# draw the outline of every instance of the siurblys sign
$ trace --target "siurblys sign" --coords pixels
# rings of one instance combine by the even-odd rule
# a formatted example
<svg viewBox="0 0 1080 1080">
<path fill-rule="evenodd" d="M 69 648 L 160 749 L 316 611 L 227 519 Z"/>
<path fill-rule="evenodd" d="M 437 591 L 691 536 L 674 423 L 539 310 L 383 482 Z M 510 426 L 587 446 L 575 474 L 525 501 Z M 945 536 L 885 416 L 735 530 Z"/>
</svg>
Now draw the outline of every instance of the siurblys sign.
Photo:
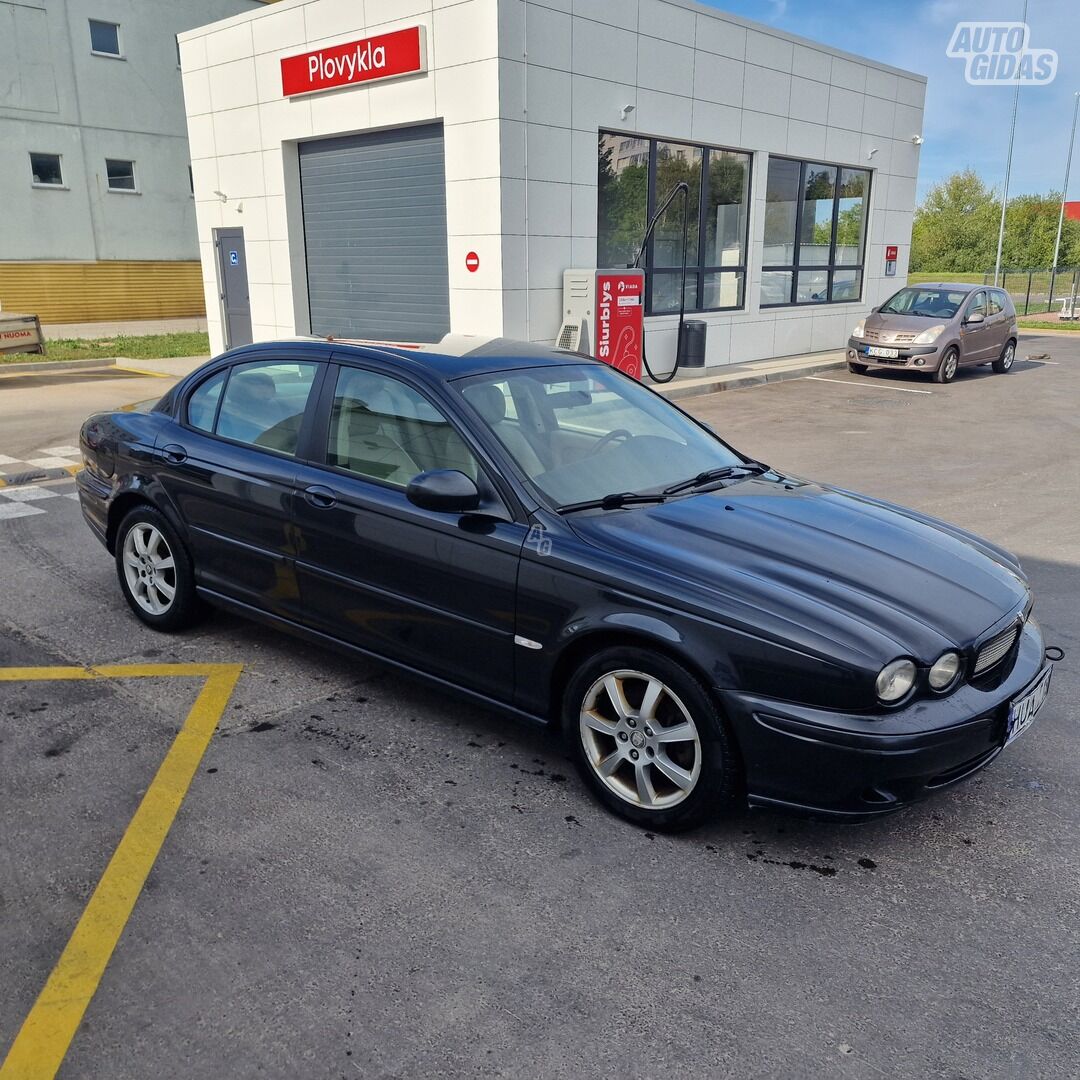
<svg viewBox="0 0 1080 1080">
<path fill-rule="evenodd" d="M 423 26 L 418 26 L 280 59 L 283 96 L 290 97 L 330 89 L 408 75 L 426 71 L 427 61 Z"/>
</svg>

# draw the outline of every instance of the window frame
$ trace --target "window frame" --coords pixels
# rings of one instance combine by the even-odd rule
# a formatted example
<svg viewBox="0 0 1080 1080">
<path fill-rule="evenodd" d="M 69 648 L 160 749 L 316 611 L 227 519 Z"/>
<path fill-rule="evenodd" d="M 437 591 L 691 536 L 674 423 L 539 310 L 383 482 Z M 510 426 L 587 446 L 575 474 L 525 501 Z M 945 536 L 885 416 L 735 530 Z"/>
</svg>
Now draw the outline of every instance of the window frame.
<svg viewBox="0 0 1080 1080">
<path fill-rule="evenodd" d="M 123 48 L 123 41 L 121 33 L 121 24 L 112 20 L 88 17 L 88 28 L 90 35 L 90 52 L 92 56 L 117 60 L 127 60 Z M 95 49 L 93 45 L 93 24 L 114 28 L 116 33 L 117 52 L 111 52 Z"/>
<path fill-rule="evenodd" d="M 313 463 L 311 442 L 328 366 L 325 358 L 299 357 L 294 354 L 276 352 L 238 358 L 220 367 L 216 367 L 186 389 L 173 415 L 181 428 L 195 436 L 207 438 L 226 445 L 246 449 L 287 461 Z M 219 435 L 216 431 L 220 414 L 233 374 L 237 368 L 257 364 L 265 365 L 274 363 L 313 364 L 316 368 L 298 434 L 296 452 L 292 454 L 272 448 Z M 193 425 L 189 418 L 189 407 L 191 399 L 197 391 L 223 372 L 227 375 L 215 407 L 212 429 L 208 431 Z"/>
<path fill-rule="evenodd" d="M 136 169 L 137 161 L 133 159 L 125 159 L 105 158 L 105 166 L 106 188 L 109 193 L 129 195 L 136 195 L 141 194 Z M 109 164 L 129 164 L 131 168 L 132 187 L 113 187 L 109 172 Z"/>
<path fill-rule="evenodd" d="M 789 264 L 761 264 L 760 273 L 791 273 L 791 286 L 787 301 L 774 303 L 761 303 L 759 282 L 759 310 L 793 307 L 808 309 L 839 304 L 862 304 L 865 287 L 866 256 L 870 216 L 870 200 L 875 170 L 834 162 L 795 158 L 779 154 L 770 154 L 768 161 L 780 160 L 799 165 L 799 180 L 793 246 L 793 262 Z M 807 173 L 807 166 L 820 166 L 836 169 L 836 180 L 833 201 L 828 263 L 823 264 L 801 266 L 800 253 Z M 839 192 L 843 170 L 862 172 L 867 175 L 867 188 L 864 195 L 865 213 L 858 263 L 836 263 L 836 248 L 841 197 Z M 804 272 L 825 271 L 828 282 L 828 296 L 826 300 L 808 301 L 797 301 L 800 271 Z M 859 292 L 855 298 L 833 299 L 834 278 L 837 271 L 856 271 L 859 276 Z"/>
<path fill-rule="evenodd" d="M 597 135 L 597 154 L 599 163 L 599 141 L 602 137 L 639 139 L 648 143 L 645 226 L 650 221 L 657 208 L 656 173 L 659 144 L 672 144 L 702 151 L 702 159 L 697 212 L 697 259 L 694 265 L 687 263 L 687 280 L 696 279 L 696 304 L 685 308 L 685 314 L 746 311 L 750 225 L 753 198 L 754 152 L 736 147 L 690 141 L 672 137 L 660 137 L 600 128 Z M 712 152 L 741 154 L 746 157 L 746 193 L 744 234 L 741 248 L 742 260 L 738 265 L 728 266 L 705 264 L 703 260 L 707 218 L 707 193 Z M 649 318 L 678 317 L 678 308 L 653 312 L 654 277 L 681 277 L 681 266 L 657 268 L 653 263 L 656 234 L 654 229 L 643 254 L 645 277 L 644 315 Z M 741 304 L 714 307 L 703 306 L 706 279 L 709 274 L 742 275 Z M 597 233 L 599 238 L 600 222 L 598 206 Z"/>
<path fill-rule="evenodd" d="M 44 151 L 28 151 L 28 162 L 30 166 L 31 187 L 35 189 L 60 190 L 70 190 L 64 178 L 63 161 L 63 154 Z M 61 182 L 55 184 L 38 181 L 34 179 L 34 173 L 33 160 L 34 156 L 43 157 L 51 157 L 56 159 Z"/>
</svg>

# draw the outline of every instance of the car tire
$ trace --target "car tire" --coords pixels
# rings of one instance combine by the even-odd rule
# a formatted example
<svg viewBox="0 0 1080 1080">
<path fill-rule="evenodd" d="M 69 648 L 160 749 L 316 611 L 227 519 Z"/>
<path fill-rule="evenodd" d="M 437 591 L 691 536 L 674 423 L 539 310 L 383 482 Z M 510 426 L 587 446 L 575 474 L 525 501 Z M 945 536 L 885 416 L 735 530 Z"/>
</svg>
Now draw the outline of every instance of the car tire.
<svg viewBox="0 0 1080 1080">
<path fill-rule="evenodd" d="M 946 351 L 932 377 L 934 382 L 942 384 L 952 382 L 956 375 L 959 364 L 959 353 L 954 345 Z"/>
<path fill-rule="evenodd" d="M 572 755 L 584 782 L 605 807 L 633 823 L 653 830 L 671 832 L 692 828 L 737 802 L 742 793 L 742 772 L 735 746 L 717 704 L 707 688 L 679 663 L 660 653 L 630 646 L 607 648 L 584 663 L 568 682 L 563 700 L 563 724 Z"/>
<path fill-rule="evenodd" d="M 849 361 L 847 365 L 849 372 L 856 374 L 863 375 L 867 373 L 868 369 L 868 365 Z"/>
<path fill-rule="evenodd" d="M 116 568 L 122 592 L 135 615 L 150 628 L 163 632 L 175 632 L 193 625 L 203 613 L 203 607 L 196 594 L 192 561 L 180 537 L 162 513 L 147 503 L 134 508 L 124 517 L 118 529 L 115 550 Z"/>
<path fill-rule="evenodd" d="M 1006 344 L 1000 357 L 992 362 L 992 368 L 994 372 L 1000 374 L 1007 373 L 1012 369 L 1015 358 L 1015 349 L 1016 343 L 1011 338 Z"/>
</svg>

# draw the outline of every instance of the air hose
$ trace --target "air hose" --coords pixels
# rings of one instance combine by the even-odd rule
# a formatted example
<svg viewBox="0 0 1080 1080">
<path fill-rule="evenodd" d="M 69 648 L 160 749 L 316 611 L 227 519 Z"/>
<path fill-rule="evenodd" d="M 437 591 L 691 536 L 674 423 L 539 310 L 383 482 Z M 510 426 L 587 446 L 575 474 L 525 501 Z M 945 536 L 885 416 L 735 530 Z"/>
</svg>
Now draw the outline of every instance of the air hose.
<svg viewBox="0 0 1080 1080">
<path fill-rule="evenodd" d="M 636 256 L 630 267 L 639 268 L 650 239 L 659 220 L 678 194 L 683 194 L 682 252 L 681 274 L 679 296 L 679 313 L 675 357 L 671 371 L 665 376 L 657 376 L 650 367 L 647 357 L 644 333 L 642 337 L 642 359 L 645 370 L 653 382 L 660 384 L 669 383 L 678 372 L 685 314 L 685 287 L 687 267 L 688 217 L 689 186 L 686 181 L 678 181 L 667 194 L 649 222 Z"/>
</svg>

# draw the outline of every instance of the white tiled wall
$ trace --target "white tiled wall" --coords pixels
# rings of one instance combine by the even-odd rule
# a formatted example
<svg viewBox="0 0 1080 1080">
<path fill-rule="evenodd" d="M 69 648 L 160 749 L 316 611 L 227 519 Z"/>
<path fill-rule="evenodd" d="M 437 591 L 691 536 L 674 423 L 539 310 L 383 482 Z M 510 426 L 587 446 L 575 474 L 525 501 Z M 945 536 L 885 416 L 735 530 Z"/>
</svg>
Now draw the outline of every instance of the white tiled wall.
<svg viewBox="0 0 1080 1080">
<path fill-rule="evenodd" d="M 296 141 L 439 119 L 445 128 L 452 329 L 553 341 L 561 321 L 561 274 L 569 265 L 595 265 L 597 138 L 599 129 L 695 141 L 754 152 L 746 310 L 708 315 L 707 363 L 719 364 L 840 346 L 858 316 L 903 281 L 883 278 L 885 245 L 900 246 L 900 274 L 907 266 L 919 151 L 910 137 L 921 132 L 925 82 L 684 0 L 285 0 L 181 37 L 198 221 L 213 345 L 222 343 L 211 229 L 242 224 L 247 243 L 253 324 L 261 337 L 306 331 L 306 291 L 295 155 Z M 765 182 L 770 152 L 874 169 L 863 303 L 814 309 L 757 310 Z M 426 27 L 430 70 L 425 75 L 287 100 L 280 97 L 280 57 L 417 23 Z M 674 318 L 661 316 L 648 322 L 650 359 L 662 370 L 674 354 Z M 480 254 L 480 272 L 464 271 L 465 252 Z"/>
</svg>

